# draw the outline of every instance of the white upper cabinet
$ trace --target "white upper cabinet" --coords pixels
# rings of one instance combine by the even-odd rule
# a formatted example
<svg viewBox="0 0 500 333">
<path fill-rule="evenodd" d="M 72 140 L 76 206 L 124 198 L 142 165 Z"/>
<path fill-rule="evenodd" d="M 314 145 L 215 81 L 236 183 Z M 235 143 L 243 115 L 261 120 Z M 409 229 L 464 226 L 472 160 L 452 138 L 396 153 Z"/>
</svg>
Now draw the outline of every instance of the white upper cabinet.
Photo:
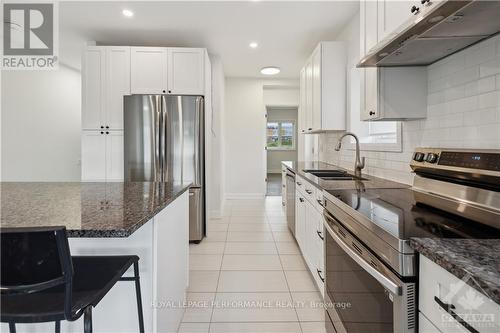
<svg viewBox="0 0 500 333">
<path fill-rule="evenodd" d="M 311 59 L 309 59 L 305 66 L 305 108 L 304 112 L 305 118 L 305 131 L 308 132 L 312 131 L 313 121 L 312 117 L 313 107 L 313 68 Z"/>
<path fill-rule="evenodd" d="M 361 120 L 395 120 L 408 120 L 425 118 L 427 114 L 427 72 L 425 67 L 397 67 L 393 68 L 363 68 L 360 81 L 361 85 L 360 91 L 361 95 Z M 369 0 L 362 0 L 360 4 L 360 58 L 364 57 L 380 43 L 383 39 L 390 38 L 394 31 L 411 16 L 411 2 L 396 2 L 384 0 L 373 1 Z"/>
<path fill-rule="evenodd" d="M 82 85 L 83 89 L 82 96 L 82 129 L 87 130 L 105 129 L 108 130 L 119 130 L 123 129 L 123 96 L 130 94 L 130 47 L 89 46 L 85 51 L 83 58 L 83 66 Z"/>
<path fill-rule="evenodd" d="M 299 104 L 298 121 L 299 125 L 298 130 L 299 128 L 300 133 L 305 133 L 307 124 L 306 123 L 306 113 L 305 115 L 306 109 L 306 72 L 305 68 L 302 68 L 300 72 L 299 87 L 300 91 L 299 98 Z"/>
<path fill-rule="evenodd" d="M 204 69 L 205 49 L 195 48 L 168 48 L 168 93 L 174 94 L 195 95 L 204 95 Z"/>
<path fill-rule="evenodd" d="M 167 60 L 167 48 L 155 47 L 131 47 L 131 90 L 132 94 L 163 94 L 168 92 L 168 84 L 167 79 L 168 75 Z"/>
<path fill-rule="evenodd" d="M 89 46 L 84 52 L 82 62 L 82 76 L 83 80 L 82 85 L 82 129 L 97 129 L 104 125 L 105 93 L 105 76 L 106 72 L 105 67 L 106 56 L 104 47 Z"/>
<path fill-rule="evenodd" d="M 326 131 L 346 130 L 346 51 L 344 42 L 321 42 L 314 51 L 301 72 L 301 84 L 300 86 L 301 102 L 305 110 L 301 111 L 302 118 L 305 118 L 305 124 L 301 130 L 304 133 L 312 133 Z M 305 102 L 301 101 L 305 98 Z"/>
<path fill-rule="evenodd" d="M 420 1 L 401 1 L 379 0 L 376 3 L 377 7 L 378 35 L 378 41 L 381 42 L 394 36 L 398 28 L 412 17 L 414 16 L 411 10 L 412 6 L 420 3 Z"/>
<path fill-rule="evenodd" d="M 131 91 L 130 86 L 130 47 L 112 46 L 114 47 L 106 47 L 106 99 L 105 126 L 108 126 L 112 130 L 122 130 L 124 126 L 123 121 L 123 103 L 125 95 L 130 95 Z"/>
</svg>

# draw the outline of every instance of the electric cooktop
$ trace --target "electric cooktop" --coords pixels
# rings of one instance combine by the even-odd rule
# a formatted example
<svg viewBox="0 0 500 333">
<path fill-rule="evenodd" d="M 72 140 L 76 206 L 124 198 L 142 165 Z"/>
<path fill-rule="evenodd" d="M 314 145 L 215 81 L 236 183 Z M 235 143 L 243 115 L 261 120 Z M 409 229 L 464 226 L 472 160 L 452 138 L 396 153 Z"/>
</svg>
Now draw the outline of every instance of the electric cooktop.
<svg viewBox="0 0 500 333">
<path fill-rule="evenodd" d="M 406 240 L 412 237 L 465 238 L 488 239 L 500 239 L 500 230 L 460 216 L 459 208 L 456 215 L 419 202 L 426 194 L 409 188 L 403 189 L 377 189 L 355 190 L 331 190 L 327 192 L 362 215 L 368 220 L 394 237 L 402 240 Z M 433 200 L 424 200 L 428 202 Z"/>
</svg>

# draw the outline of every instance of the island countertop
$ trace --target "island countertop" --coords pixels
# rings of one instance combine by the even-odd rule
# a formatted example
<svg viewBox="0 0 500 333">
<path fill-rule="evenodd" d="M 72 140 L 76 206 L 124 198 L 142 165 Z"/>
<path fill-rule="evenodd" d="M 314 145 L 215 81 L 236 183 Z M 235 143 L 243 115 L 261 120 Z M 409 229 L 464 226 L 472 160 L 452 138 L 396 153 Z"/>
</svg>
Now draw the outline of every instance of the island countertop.
<svg viewBox="0 0 500 333">
<path fill-rule="evenodd" d="M 5 228 L 49 226 L 66 226 L 68 237 L 126 237 L 130 235 L 178 197 L 189 189 L 190 183 L 135 182 L 107 182 L 92 183 L 64 182 L 0 182 L 1 200 L 1 218 L 0 227 Z"/>
</svg>

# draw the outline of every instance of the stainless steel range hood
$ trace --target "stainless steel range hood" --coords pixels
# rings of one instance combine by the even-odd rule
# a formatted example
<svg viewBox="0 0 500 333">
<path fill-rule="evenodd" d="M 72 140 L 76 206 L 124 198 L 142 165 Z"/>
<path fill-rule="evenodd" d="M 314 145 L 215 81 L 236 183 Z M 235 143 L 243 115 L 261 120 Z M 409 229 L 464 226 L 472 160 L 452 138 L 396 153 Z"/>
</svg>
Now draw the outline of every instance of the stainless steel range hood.
<svg viewBox="0 0 500 333">
<path fill-rule="evenodd" d="M 423 66 L 431 64 L 443 58 L 482 40 L 500 32 L 500 1 L 494 0 L 475 0 L 471 1 L 445 1 L 435 4 L 435 9 L 416 15 L 400 27 L 396 35 L 373 50 L 359 62 L 358 67 L 386 67 Z"/>
</svg>

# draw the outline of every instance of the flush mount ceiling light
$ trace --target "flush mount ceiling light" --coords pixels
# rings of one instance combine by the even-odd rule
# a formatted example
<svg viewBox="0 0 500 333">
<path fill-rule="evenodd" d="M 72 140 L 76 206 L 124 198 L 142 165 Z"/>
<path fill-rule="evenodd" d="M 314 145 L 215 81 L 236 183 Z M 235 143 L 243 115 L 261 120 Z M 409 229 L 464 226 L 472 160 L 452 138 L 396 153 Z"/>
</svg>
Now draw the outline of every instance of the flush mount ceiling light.
<svg viewBox="0 0 500 333">
<path fill-rule="evenodd" d="M 254 49 L 258 47 L 258 43 L 256 42 L 251 42 L 249 45 L 249 47 Z"/>
<path fill-rule="evenodd" d="M 126 17 L 133 17 L 134 15 L 134 14 L 131 10 L 127 9 L 123 9 L 122 12 L 122 14 Z"/>
<path fill-rule="evenodd" d="M 279 67 L 272 66 L 268 66 L 270 67 L 265 67 L 260 70 L 261 74 L 268 75 L 275 75 L 281 72 Z"/>
</svg>

